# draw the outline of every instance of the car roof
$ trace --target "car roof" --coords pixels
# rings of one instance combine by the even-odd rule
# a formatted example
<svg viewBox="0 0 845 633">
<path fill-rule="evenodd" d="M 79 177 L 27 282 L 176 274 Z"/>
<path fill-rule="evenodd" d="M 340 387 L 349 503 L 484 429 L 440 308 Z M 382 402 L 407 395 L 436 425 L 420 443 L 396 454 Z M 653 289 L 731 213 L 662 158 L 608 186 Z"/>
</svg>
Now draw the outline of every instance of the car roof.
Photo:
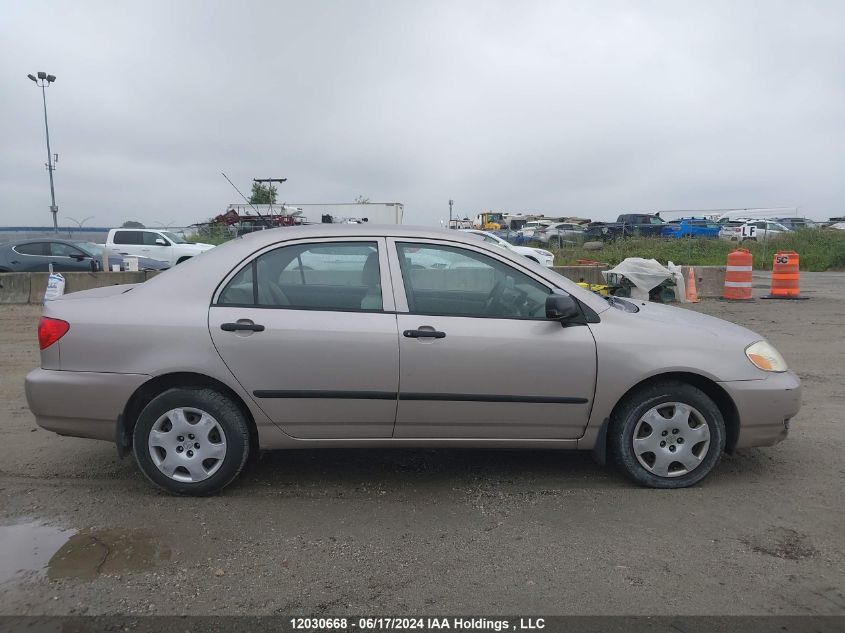
<svg viewBox="0 0 845 633">
<path fill-rule="evenodd" d="M 24 239 L 8 242 L 4 244 L 10 246 L 34 243 L 45 242 L 59 242 L 70 243 L 70 240 L 65 239 L 61 238 L 47 237 L 34 237 L 32 238 Z"/>
</svg>

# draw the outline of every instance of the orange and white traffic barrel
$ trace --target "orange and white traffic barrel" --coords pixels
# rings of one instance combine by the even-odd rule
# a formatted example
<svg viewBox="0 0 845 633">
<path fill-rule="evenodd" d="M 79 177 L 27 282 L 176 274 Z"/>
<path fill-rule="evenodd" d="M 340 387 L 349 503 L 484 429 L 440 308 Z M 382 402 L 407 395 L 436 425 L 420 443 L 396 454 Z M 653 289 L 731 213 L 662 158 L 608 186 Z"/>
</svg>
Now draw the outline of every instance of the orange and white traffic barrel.
<svg viewBox="0 0 845 633">
<path fill-rule="evenodd" d="M 778 299 L 799 300 L 809 298 L 800 296 L 799 253 L 792 251 L 779 251 L 774 255 L 771 279 L 771 292 L 763 299 Z"/>
<path fill-rule="evenodd" d="M 740 247 L 728 254 L 723 295 L 723 300 L 740 301 L 752 301 L 752 287 L 753 257 L 750 251 Z"/>
</svg>

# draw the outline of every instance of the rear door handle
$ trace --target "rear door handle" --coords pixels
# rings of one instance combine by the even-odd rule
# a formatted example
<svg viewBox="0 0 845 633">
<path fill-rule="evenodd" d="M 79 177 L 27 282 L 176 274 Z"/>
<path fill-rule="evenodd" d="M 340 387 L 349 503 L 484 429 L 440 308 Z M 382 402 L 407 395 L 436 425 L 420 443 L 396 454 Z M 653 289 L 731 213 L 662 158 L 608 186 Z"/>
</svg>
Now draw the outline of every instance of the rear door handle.
<svg viewBox="0 0 845 633">
<path fill-rule="evenodd" d="M 446 333 L 441 331 L 431 330 L 425 330 L 418 329 L 414 330 L 405 330 L 402 335 L 409 338 L 431 338 L 440 339 L 446 337 Z"/>
<path fill-rule="evenodd" d="M 246 331 L 261 332 L 265 330 L 265 326 L 259 324 L 249 323 L 225 323 L 221 324 L 221 330 L 229 332 L 240 331 Z"/>
</svg>

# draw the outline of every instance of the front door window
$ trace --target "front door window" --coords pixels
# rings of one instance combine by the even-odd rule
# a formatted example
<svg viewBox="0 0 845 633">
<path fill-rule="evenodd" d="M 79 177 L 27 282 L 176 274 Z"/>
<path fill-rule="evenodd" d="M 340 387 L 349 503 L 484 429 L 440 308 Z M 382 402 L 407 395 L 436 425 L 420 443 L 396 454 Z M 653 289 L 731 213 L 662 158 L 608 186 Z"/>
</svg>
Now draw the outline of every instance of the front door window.
<svg viewBox="0 0 845 633">
<path fill-rule="evenodd" d="M 527 275 L 489 256 L 459 247 L 403 243 L 397 245 L 409 309 L 414 313 L 436 315 L 528 319 L 545 319 L 545 300 L 551 290 Z"/>
</svg>

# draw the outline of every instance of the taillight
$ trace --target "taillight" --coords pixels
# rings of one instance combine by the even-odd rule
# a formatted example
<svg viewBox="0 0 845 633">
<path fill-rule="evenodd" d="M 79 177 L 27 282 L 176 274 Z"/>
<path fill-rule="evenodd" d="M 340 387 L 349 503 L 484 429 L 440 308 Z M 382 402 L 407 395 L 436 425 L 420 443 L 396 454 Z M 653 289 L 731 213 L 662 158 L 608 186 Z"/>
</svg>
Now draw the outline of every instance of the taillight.
<svg viewBox="0 0 845 633">
<path fill-rule="evenodd" d="M 40 349 L 43 350 L 59 340 L 69 331 L 70 325 L 65 321 L 47 317 L 42 317 L 39 323 L 38 330 L 38 336 Z"/>
</svg>

